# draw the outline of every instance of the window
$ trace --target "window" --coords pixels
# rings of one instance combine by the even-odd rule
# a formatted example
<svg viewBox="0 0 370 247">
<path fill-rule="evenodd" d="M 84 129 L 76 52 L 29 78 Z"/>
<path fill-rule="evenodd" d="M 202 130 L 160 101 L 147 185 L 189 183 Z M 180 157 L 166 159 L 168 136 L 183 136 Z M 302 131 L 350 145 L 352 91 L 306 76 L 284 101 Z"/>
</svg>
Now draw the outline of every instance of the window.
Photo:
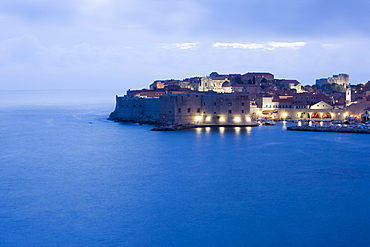
<svg viewBox="0 0 370 247">
<path fill-rule="evenodd" d="M 188 108 L 187 111 L 189 114 L 191 112 L 191 108 Z"/>
<path fill-rule="evenodd" d="M 217 114 L 215 111 L 214 114 Z"/>
<path fill-rule="evenodd" d="M 230 115 L 232 112 L 232 110 L 229 110 Z"/>
<path fill-rule="evenodd" d="M 178 113 L 181 113 L 181 108 L 178 108 Z"/>
<path fill-rule="evenodd" d="M 244 113 L 244 110 L 241 110 L 242 113 Z"/>
<path fill-rule="evenodd" d="M 216 102 L 214 102 L 214 106 L 216 106 Z"/>
<path fill-rule="evenodd" d="M 244 106 L 244 102 L 242 102 L 242 106 Z"/>
<path fill-rule="evenodd" d="M 230 106 L 232 106 L 232 103 L 230 102 L 227 104 Z"/>
<path fill-rule="evenodd" d="M 200 113 L 200 108 L 197 108 L 197 113 Z"/>
</svg>

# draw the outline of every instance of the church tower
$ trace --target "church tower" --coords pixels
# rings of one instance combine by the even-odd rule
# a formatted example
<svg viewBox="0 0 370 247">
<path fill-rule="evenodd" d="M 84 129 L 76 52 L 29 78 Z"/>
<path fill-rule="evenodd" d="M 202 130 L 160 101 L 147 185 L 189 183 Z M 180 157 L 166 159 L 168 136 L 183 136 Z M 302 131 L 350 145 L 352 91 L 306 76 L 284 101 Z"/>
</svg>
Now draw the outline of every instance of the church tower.
<svg viewBox="0 0 370 247">
<path fill-rule="evenodd" d="M 346 87 L 346 96 L 345 98 L 346 102 L 346 106 L 350 105 L 351 103 L 351 89 L 349 85 Z"/>
</svg>

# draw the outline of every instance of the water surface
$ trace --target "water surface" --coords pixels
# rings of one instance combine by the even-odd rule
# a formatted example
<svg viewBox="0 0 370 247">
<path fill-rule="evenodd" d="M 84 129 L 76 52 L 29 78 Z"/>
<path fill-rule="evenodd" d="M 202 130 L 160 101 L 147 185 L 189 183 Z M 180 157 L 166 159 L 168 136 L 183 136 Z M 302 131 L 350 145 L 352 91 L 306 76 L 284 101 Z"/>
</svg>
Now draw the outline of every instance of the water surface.
<svg viewBox="0 0 370 247">
<path fill-rule="evenodd" d="M 105 119 L 114 108 L 115 92 L 102 91 L 98 92 L 1 91 L 0 96 L 0 234 L 0 246 L 370 246 L 369 190 L 370 186 L 370 134 L 291 132 L 282 124 L 249 128 L 208 128 L 169 132 L 153 132 L 148 125 L 114 123 Z"/>
</svg>

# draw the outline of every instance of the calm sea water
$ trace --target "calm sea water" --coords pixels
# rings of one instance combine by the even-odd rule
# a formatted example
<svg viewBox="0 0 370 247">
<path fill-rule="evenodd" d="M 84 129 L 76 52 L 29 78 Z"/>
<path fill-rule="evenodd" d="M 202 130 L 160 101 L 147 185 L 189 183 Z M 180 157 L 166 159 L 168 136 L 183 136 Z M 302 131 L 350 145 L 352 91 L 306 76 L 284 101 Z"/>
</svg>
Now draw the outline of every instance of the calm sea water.
<svg viewBox="0 0 370 247">
<path fill-rule="evenodd" d="M 148 125 L 124 124 L 105 120 L 114 108 L 116 92 L 101 91 L 97 92 L 1 91 L 0 99 L 0 246 L 370 246 L 370 159 L 369 155 L 370 135 L 363 134 L 292 132 L 286 130 L 283 124 L 250 128 L 198 129 L 170 132 L 152 132 Z"/>
</svg>

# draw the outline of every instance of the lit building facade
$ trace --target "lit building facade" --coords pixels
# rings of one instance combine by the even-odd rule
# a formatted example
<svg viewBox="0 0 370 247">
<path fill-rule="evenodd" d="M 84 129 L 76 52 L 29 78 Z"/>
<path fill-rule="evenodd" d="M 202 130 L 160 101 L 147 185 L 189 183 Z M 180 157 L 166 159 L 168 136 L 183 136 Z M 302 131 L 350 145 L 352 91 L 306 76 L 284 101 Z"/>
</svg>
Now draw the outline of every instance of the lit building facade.
<svg viewBox="0 0 370 247">
<path fill-rule="evenodd" d="M 247 94 L 228 93 L 226 94 L 210 92 L 206 93 L 194 93 L 178 95 L 169 94 L 161 96 L 160 101 L 160 122 L 166 125 L 179 124 L 217 125 L 241 125 L 250 123 L 251 120 L 250 115 L 250 101 Z"/>
</svg>

